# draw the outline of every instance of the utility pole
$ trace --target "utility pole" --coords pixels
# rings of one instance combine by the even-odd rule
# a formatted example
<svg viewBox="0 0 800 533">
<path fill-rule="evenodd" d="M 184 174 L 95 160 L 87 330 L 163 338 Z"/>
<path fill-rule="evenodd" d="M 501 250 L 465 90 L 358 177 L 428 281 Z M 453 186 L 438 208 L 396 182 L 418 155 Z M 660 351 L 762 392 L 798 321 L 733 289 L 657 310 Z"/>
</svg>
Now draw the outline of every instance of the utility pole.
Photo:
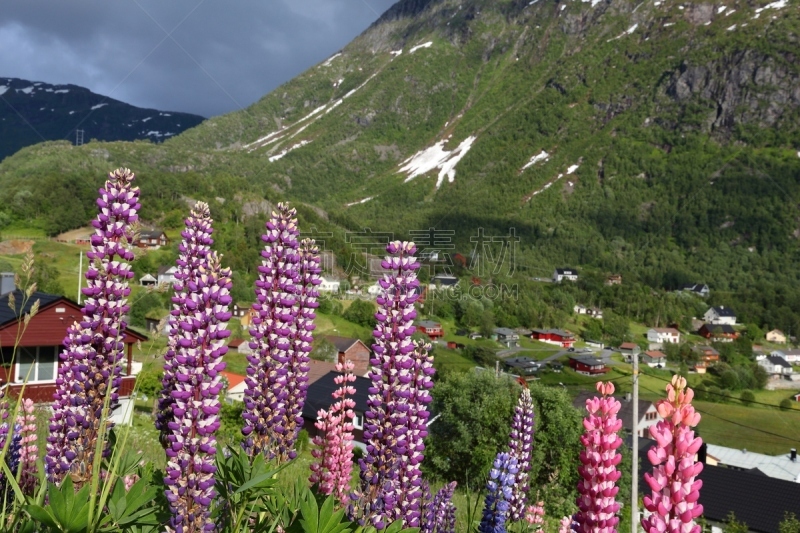
<svg viewBox="0 0 800 533">
<path fill-rule="evenodd" d="M 638 354 L 635 349 L 632 358 L 633 363 L 632 404 L 633 417 L 632 426 L 632 453 L 631 518 L 631 533 L 638 533 L 639 529 L 638 520 L 638 425 L 639 420 L 638 405 L 639 382 L 638 381 L 639 368 L 638 359 Z"/>
<path fill-rule="evenodd" d="M 499 361 L 496 361 L 495 368 L 495 377 L 498 378 L 499 378 L 500 374 L 499 365 Z"/>
<path fill-rule="evenodd" d="M 80 252 L 79 259 L 78 283 L 77 303 L 80 305 L 81 303 L 81 299 L 82 293 L 81 295 L 82 285 L 82 266 L 83 252 Z"/>
</svg>

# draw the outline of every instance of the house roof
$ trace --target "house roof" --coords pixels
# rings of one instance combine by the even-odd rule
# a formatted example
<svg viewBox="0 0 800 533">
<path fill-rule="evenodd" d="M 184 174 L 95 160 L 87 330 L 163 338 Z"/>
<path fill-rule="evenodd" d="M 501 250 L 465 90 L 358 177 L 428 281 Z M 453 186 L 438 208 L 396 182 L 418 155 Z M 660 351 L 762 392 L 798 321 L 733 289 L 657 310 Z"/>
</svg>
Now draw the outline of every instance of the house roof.
<svg viewBox="0 0 800 533">
<path fill-rule="evenodd" d="M 760 533 L 779 533 L 779 524 L 784 518 L 786 512 L 797 512 L 800 499 L 800 484 L 773 478 L 757 473 L 710 465 L 706 464 L 698 477 L 704 482 L 700 494 L 699 503 L 703 505 L 705 519 L 717 521 L 725 521 L 730 512 L 734 512 L 737 520 L 745 523 L 750 530 Z"/>
<path fill-rule="evenodd" d="M 503 360 L 503 363 L 509 366 L 517 368 L 524 368 L 537 367 L 541 366 L 539 362 L 529 357 L 524 356 L 520 356 Z"/>
<path fill-rule="evenodd" d="M 494 333 L 499 335 L 508 336 L 514 336 L 518 334 L 513 330 L 509 328 L 502 327 L 498 327 L 493 330 Z"/>
<path fill-rule="evenodd" d="M 578 356 L 570 356 L 569 359 L 585 364 L 589 366 L 604 366 L 603 362 L 593 357 L 585 355 L 580 355 Z"/>
<path fill-rule="evenodd" d="M 719 306 L 717 307 L 713 307 L 709 310 L 714 310 L 717 315 L 721 317 L 731 317 L 735 318 L 735 312 L 730 308 L 723 306 Z"/>
<path fill-rule="evenodd" d="M 167 273 L 172 269 L 178 270 L 177 269 L 174 265 L 170 265 L 168 266 L 163 266 L 159 267 L 157 272 L 159 276 L 163 275 Z"/>
<path fill-rule="evenodd" d="M 426 328 L 440 328 L 441 324 L 437 322 L 429 320 L 421 320 L 416 322 L 416 325 L 425 327 Z"/>
<path fill-rule="evenodd" d="M 769 356 L 768 355 L 767 360 L 774 365 L 780 366 L 786 368 L 792 368 L 791 364 L 787 362 L 784 358 L 777 356 Z"/>
<path fill-rule="evenodd" d="M 638 345 L 634 343 L 626 342 L 621 344 L 619 348 L 623 350 L 632 350 L 639 347 L 638 346 Z"/>
<path fill-rule="evenodd" d="M 632 431 L 633 427 L 633 402 L 623 398 L 615 397 L 621 404 L 620 410 L 617 415 L 619 419 L 623 421 L 623 426 L 627 431 Z M 584 413 L 586 412 L 585 408 L 586 400 L 597 396 L 597 393 L 585 392 L 580 392 L 573 401 L 573 406 Z M 638 403 L 639 407 L 639 416 L 640 420 L 645 417 L 645 414 L 653 404 L 648 401 L 639 399 Z"/>
<path fill-rule="evenodd" d="M 50 294 L 36 291 L 27 299 L 23 308 L 22 304 L 25 297 L 21 290 L 17 289 L 13 291 L 15 304 L 13 311 L 9 305 L 9 295 L 13 293 L 6 294 L 0 297 L 0 327 L 8 323 L 8 322 L 15 321 L 29 312 L 36 301 L 39 300 L 39 308 L 41 309 L 60 300 L 66 300 L 64 296 Z"/>
<path fill-rule="evenodd" d="M 648 358 L 655 360 L 659 359 L 663 359 L 667 357 L 666 356 L 663 352 L 656 350 L 652 350 L 654 351 L 647 351 L 642 355 L 643 359 Z"/>
<path fill-rule="evenodd" d="M 241 344 L 245 343 L 243 339 L 231 339 L 228 344 L 229 349 L 230 348 L 238 348 Z"/>
<path fill-rule="evenodd" d="M 334 402 L 332 393 L 340 387 L 334 380 L 340 374 L 332 370 L 309 385 L 307 391 L 307 395 L 302 414 L 306 418 L 312 420 L 316 420 L 319 409 L 329 409 Z M 369 388 L 372 386 L 372 380 L 362 377 L 356 377 L 356 380 L 351 384 L 355 389 L 356 393 L 350 397 L 355 401 L 355 410 L 363 413 L 367 411 L 368 407 Z"/>
<path fill-rule="evenodd" d="M 705 284 L 687 284 L 683 286 L 681 290 L 686 291 L 696 292 L 699 293 L 708 290 L 708 286 Z"/>
<path fill-rule="evenodd" d="M 655 331 L 659 333 L 667 333 L 673 335 L 679 335 L 679 331 L 675 328 L 671 328 L 667 327 L 669 328 L 650 328 L 650 330 Z"/>
<path fill-rule="evenodd" d="M 758 470 L 768 476 L 778 479 L 795 482 L 800 482 L 800 461 L 792 461 L 788 452 L 784 454 L 775 456 L 763 454 L 745 450 L 711 444 L 707 444 L 707 455 L 719 461 L 720 464 L 745 470 Z"/>
<path fill-rule="evenodd" d="M 774 329 L 770 331 L 766 334 L 774 334 L 785 335 L 781 330 L 777 329 Z"/>
<path fill-rule="evenodd" d="M 225 377 L 228 382 L 228 392 L 232 389 L 245 381 L 245 376 L 226 371 L 221 371 L 220 374 Z"/>
<path fill-rule="evenodd" d="M 712 347 L 705 345 L 699 345 L 701 346 L 697 346 L 693 347 L 693 350 L 697 352 L 707 352 L 713 355 L 719 355 L 718 351 Z"/>
<path fill-rule="evenodd" d="M 437 274 L 430 279 L 434 283 L 438 282 L 444 286 L 454 286 L 459 282 L 458 278 L 452 275 L 442 274 Z"/>
<path fill-rule="evenodd" d="M 361 341 L 358 339 L 336 336 L 330 336 L 326 335 L 323 338 L 335 346 L 339 352 L 345 352 L 350 349 L 354 345 Z"/>
<path fill-rule="evenodd" d="M 727 334 L 735 334 L 736 330 L 732 326 L 728 324 L 711 324 L 705 323 L 701 329 L 706 331 L 710 333 Z"/>
<path fill-rule="evenodd" d="M 574 337 L 574 335 L 567 331 L 559 329 L 533 329 L 531 333 L 546 334 L 552 334 L 557 335 L 563 337 Z"/>
<path fill-rule="evenodd" d="M 308 379 L 307 383 L 310 385 L 322 377 L 330 372 L 336 372 L 336 364 L 328 361 L 322 361 L 311 359 L 309 363 Z"/>
<path fill-rule="evenodd" d="M 162 230 L 143 230 L 141 231 L 140 232 L 140 238 L 158 238 L 165 234 Z"/>
<path fill-rule="evenodd" d="M 559 275 L 576 275 L 578 274 L 576 270 L 571 268 L 556 268 L 555 270 L 558 276 Z"/>
<path fill-rule="evenodd" d="M 156 279 L 155 277 L 148 273 L 142 276 L 141 275 L 140 281 L 156 281 Z"/>
</svg>

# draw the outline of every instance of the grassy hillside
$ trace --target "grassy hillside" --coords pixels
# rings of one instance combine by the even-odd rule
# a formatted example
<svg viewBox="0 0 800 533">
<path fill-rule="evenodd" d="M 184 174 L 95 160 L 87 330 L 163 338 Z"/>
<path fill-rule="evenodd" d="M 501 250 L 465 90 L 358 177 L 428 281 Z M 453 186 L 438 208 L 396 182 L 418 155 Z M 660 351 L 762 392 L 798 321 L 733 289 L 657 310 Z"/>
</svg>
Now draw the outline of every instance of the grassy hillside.
<svg viewBox="0 0 800 533">
<path fill-rule="evenodd" d="M 712 285 L 713 303 L 734 304 L 743 320 L 794 331 L 800 327 L 797 203 L 800 199 L 798 114 L 800 69 L 794 50 L 800 28 L 797 6 L 728 0 L 714 3 L 636 2 L 404 0 L 338 54 L 282 86 L 245 110 L 212 119 L 164 143 L 93 143 L 80 147 L 48 142 L 28 148 L 0 163 L 0 226 L 25 220 L 51 234 L 84 224 L 91 215 L 94 192 L 108 169 L 126 165 L 139 172 L 145 222 L 177 228 L 191 198 L 208 200 L 220 225 L 220 248 L 234 260 L 234 268 L 252 273 L 265 204 L 286 198 L 302 203 L 306 222 L 331 233 L 344 261 L 344 231 L 368 228 L 408 238 L 410 230 L 430 228 L 453 230 L 456 249 L 468 252 L 480 227 L 489 236 L 508 235 L 511 227 L 520 239 L 516 275 L 545 276 L 556 266 L 575 266 L 601 273 L 621 273 L 625 279 L 662 289 L 697 280 Z"/>
</svg>

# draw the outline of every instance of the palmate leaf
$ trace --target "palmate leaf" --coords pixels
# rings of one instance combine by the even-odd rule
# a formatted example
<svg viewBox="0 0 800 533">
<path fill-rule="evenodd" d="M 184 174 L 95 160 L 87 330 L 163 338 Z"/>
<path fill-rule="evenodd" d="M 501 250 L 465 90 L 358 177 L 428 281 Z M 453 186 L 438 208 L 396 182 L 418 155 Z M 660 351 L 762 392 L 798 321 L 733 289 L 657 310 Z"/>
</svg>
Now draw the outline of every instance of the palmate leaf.
<svg viewBox="0 0 800 533">
<path fill-rule="evenodd" d="M 85 486 L 76 494 L 71 479 L 68 475 L 60 487 L 53 484 L 48 484 L 48 493 L 49 504 L 45 507 L 34 504 L 25 506 L 25 511 L 35 520 L 46 526 L 48 531 L 57 531 L 63 533 L 82 533 L 87 530 L 89 523 L 89 485 Z"/>
</svg>

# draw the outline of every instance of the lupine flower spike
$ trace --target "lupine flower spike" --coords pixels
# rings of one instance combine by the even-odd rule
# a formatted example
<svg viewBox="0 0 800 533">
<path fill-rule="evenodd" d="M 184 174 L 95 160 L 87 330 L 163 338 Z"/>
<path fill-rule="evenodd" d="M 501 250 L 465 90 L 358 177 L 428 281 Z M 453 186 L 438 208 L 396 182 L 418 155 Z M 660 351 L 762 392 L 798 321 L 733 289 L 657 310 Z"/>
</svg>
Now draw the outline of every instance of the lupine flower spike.
<svg viewBox="0 0 800 533">
<path fill-rule="evenodd" d="M 422 481 L 420 467 L 424 454 L 423 438 L 427 436 L 428 404 L 431 400 L 430 391 L 434 371 L 428 345 L 413 343 L 411 337 L 415 330 L 413 324 L 416 314 L 414 303 L 418 297 L 415 290 L 419 285 L 415 272 L 420 267 L 414 256 L 416 249 L 414 243 L 394 241 L 387 246 L 388 257 L 382 263 L 383 268 L 389 271 L 379 283 L 377 323 L 374 333 L 375 340 L 370 377 L 373 383 L 368 401 L 369 409 L 366 414 L 364 437 L 367 444 L 367 455 L 361 462 L 361 489 L 358 495 L 359 505 L 354 507 L 351 514 L 357 518 L 369 517 L 373 526 L 381 530 L 390 522 L 401 519 L 406 527 L 419 527 L 421 513 Z"/>
<path fill-rule="evenodd" d="M 545 511 L 543 501 L 539 501 L 534 505 L 528 506 L 525 515 L 525 521 L 530 525 L 534 531 L 538 531 L 543 528 Z"/>
<path fill-rule="evenodd" d="M 173 368 L 176 378 L 171 396 L 173 400 L 171 411 L 173 418 L 167 425 L 166 447 L 167 463 L 165 471 L 166 496 L 172 513 L 167 530 L 182 533 L 214 531 L 214 525 L 209 516 L 209 507 L 216 494 L 214 486 L 216 444 L 215 431 L 219 428 L 220 392 L 223 386 L 220 373 L 225 367 L 223 357 L 227 351 L 224 340 L 231 334 L 226 328 L 231 315 L 229 311 L 231 282 L 230 270 L 221 268 L 219 257 L 213 252 L 198 266 L 196 278 L 184 287 L 181 281 L 176 282 L 177 309 L 186 310 L 186 314 L 181 313 L 178 326 L 170 331 L 170 335 L 177 337 Z"/>
<path fill-rule="evenodd" d="M 212 237 L 212 221 L 208 204 L 198 201 L 185 221 L 185 228 L 181 234 L 183 239 L 179 246 L 179 255 L 176 261 L 177 270 L 175 276 L 174 294 L 172 298 L 173 307 L 167 323 L 169 332 L 167 349 L 164 358 L 164 371 L 160 396 L 158 400 L 158 411 L 155 426 L 160 431 L 162 444 L 165 448 L 169 445 L 165 437 L 171 432 L 168 426 L 174 417 L 172 410 L 175 401 L 172 395 L 177 381 L 176 368 L 178 364 L 175 360 L 176 354 L 185 348 L 178 344 L 183 337 L 180 324 L 187 322 L 194 312 L 188 305 L 194 305 L 192 299 L 186 297 L 195 285 L 200 274 L 199 266 L 206 266 L 211 253 Z"/>
<path fill-rule="evenodd" d="M 118 169 L 110 174 L 97 201 L 99 216 L 92 222 L 95 232 L 91 239 L 91 249 L 87 254 L 89 265 L 86 273 L 87 287 L 82 291 L 85 296 L 82 319 L 69 327 L 63 343 L 65 347 L 59 366 L 47 447 L 46 467 L 49 480 L 59 484 L 67 472 L 71 474 L 77 488 L 91 478 L 96 443 L 106 437 L 100 432 L 104 405 L 108 396 L 110 412 L 117 407 L 124 349 L 123 336 L 127 324 L 121 319 L 129 310 L 127 298 L 131 292 L 127 281 L 133 277 L 129 262 L 135 258 L 131 246 L 134 236 L 130 226 L 138 220 L 139 189 L 132 186 L 134 175 L 129 169 Z"/>
<path fill-rule="evenodd" d="M 481 522 L 478 529 L 479 533 L 506 533 L 505 525 L 510 511 L 510 501 L 517 472 L 517 459 L 512 455 L 501 451 L 497 456 L 490 471 L 489 479 L 487 483 L 487 493 Z"/>
<path fill-rule="evenodd" d="M 430 498 L 430 491 L 427 483 L 423 482 L 423 498 L 424 511 L 421 518 L 420 525 L 420 533 L 455 533 L 455 515 L 456 509 L 452 499 L 456 486 L 456 482 L 451 482 L 440 489 L 433 498 Z"/>
<path fill-rule="evenodd" d="M 36 461 L 38 457 L 37 434 L 37 430 L 34 403 L 31 399 L 24 399 L 21 403 L 22 413 L 17 416 L 17 425 L 20 429 L 20 440 L 19 463 L 20 468 L 19 479 L 19 485 L 22 491 L 27 495 L 33 495 L 37 485 L 38 481 Z"/>
<path fill-rule="evenodd" d="M 584 448 L 580 455 L 580 460 L 577 505 L 579 509 L 574 518 L 576 524 L 574 530 L 578 533 L 615 533 L 619 519 L 616 515 L 620 507 L 615 498 L 618 491 L 616 484 L 621 474 L 616 468 L 622 457 L 616 450 L 623 442 L 618 433 L 622 427 L 622 421 L 616 417 L 621 407 L 620 402 L 613 398 L 614 386 L 611 382 L 598 382 L 596 386 L 601 398 L 595 397 L 586 401 L 587 416 L 583 421 L 585 431 L 581 438 L 581 442 Z"/>
<path fill-rule="evenodd" d="M 702 481 L 695 478 L 703 470 L 703 464 L 694 460 L 703 440 L 695 435 L 691 428 L 699 424 L 700 416 L 692 407 L 693 392 L 687 385 L 685 378 L 676 375 L 666 387 L 667 398 L 658 401 L 655 408 L 663 419 L 650 428 L 650 434 L 656 442 L 647 455 L 654 468 L 652 474 L 645 474 L 645 479 L 652 491 L 652 495 L 643 497 L 644 506 L 651 514 L 640 522 L 647 533 L 700 533 L 702 527 L 694 522 L 703 512 L 703 506 L 698 503 Z"/>
<path fill-rule="evenodd" d="M 565 516 L 561 520 L 559 526 L 558 533 L 571 533 L 574 524 L 572 517 Z"/>
<path fill-rule="evenodd" d="M 529 473 L 531 466 L 533 447 L 534 421 L 534 410 L 530 392 L 527 388 L 523 388 L 516 407 L 512 424 L 509 448 L 512 455 L 518 460 L 518 471 L 513 488 L 510 504 L 510 513 L 509 520 L 513 522 L 520 521 L 526 513 L 527 493 L 529 489 Z"/>
<path fill-rule="evenodd" d="M 356 378 L 352 371 L 355 365 L 349 359 L 343 364 L 338 362 L 335 369 L 341 374 L 334 379 L 339 388 L 332 394 L 335 401 L 329 411 L 319 410 L 318 420 L 315 424 L 319 431 L 313 442 L 317 447 L 312 452 L 312 456 L 317 459 L 311 466 L 310 483 L 317 484 L 320 492 L 327 495 L 333 494 L 342 505 L 349 503 L 349 485 L 353 462 L 353 420 L 355 403 L 352 397 L 356 391 L 351 384 Z"/>
<path fill-rule="evenodd" d="M 250 347 L 253 351 L 247 358 L 248 362 L 243 410 L 245 447 L 251 455 L 264 454 L 270 458 L 276 458 L 287 446 L 287 435 L 285 426 L 286 404 L 292 401 L 287 398 L 289 393 L 286 384 L 289 367 L 293 360 L 293 330 L 295 323 L 299 276 L 298 230 L 295 210 L 281 202 L 266 224 L 266 232 L 261 238 L 266 244 L 261 254 L 263 259 L 256 282 L 256 302 L 252 309 L 258 313 L 253 319 Z"/>
</svg>

